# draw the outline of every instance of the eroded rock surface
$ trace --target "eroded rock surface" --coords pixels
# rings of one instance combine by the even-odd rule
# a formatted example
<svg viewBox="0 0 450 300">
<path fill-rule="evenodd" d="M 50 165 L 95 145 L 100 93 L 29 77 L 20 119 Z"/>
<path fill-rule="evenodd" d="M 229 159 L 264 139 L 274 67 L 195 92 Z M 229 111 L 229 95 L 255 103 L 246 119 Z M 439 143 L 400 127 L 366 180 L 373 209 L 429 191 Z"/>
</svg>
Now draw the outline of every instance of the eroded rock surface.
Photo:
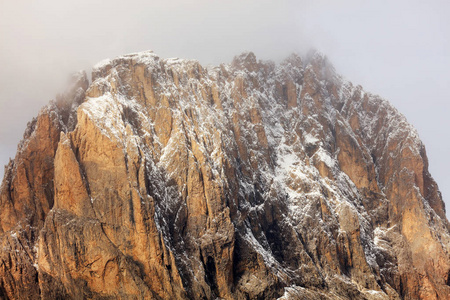
<svg viewBox="0 0 450 300">
<path fill-rule="evenodd" d="M 81 72 L 69 90 L 43 109 L 37 118 L 30 123 L 15 157 L 7 166 L 0 193 L 0 297 L 11 299 L 338 299 L 446 299 L 450 293 L 450 228 L 438 187 L 429 173 L 425 149 L 414 128 L 387 102 L 342 79 L 323 55 L 315 53 L 303 58 L 294 54 L 278 65 L 257 60 L 253 53 L 245 53 L 235 58 L 231 64 L 206 69 L 194 60 L 161 59 L 150 51 L 105 61 L 95 66 L 90 84 Z"/>
</svg>

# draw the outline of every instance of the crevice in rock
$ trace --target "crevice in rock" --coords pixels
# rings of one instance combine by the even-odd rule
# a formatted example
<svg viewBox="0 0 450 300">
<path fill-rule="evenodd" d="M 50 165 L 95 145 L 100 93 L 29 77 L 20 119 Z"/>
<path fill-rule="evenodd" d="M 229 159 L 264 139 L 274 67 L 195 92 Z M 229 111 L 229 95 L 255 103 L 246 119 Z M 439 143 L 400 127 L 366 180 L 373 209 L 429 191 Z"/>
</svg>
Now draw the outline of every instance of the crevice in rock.
<svg viewBox="0 0 450 300">
<path fill-rule="evenodd" d="M 201 253 L 201 260 L 202 258 L 205 274 L 205 281 L 211 289 L 212 292 L 214 296 L 218 296 L 219 295 L 218 290 L 216 274 L 216 266 L 214 260 L 211 256 L 207 256 L 206 263 L 205 262 L 203 257 Z"/>
<path fill-rule="evenodd" d="M 4 287 L 3 280 L 0 283 L 0 299 L 9 300 L 9 296 L 8 298 L 6 291 Z"/>
</svg>

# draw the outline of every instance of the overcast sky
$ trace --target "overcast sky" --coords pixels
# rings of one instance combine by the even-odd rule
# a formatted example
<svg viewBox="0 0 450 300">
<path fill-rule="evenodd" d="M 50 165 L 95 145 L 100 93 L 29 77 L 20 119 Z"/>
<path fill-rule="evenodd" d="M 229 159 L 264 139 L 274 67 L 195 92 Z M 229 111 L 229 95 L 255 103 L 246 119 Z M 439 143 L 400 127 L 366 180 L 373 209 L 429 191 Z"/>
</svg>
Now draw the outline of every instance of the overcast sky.
<svg viewBox="0 0 450 300">
<path fill-rule="evenodd" d="M 105 58 L 111 58 L 123 54 L 151 49 L 162 57 L 196 58 L 204 65 L 231 61 L 233 56 L 249 49 L 262 59 L 279 60 L 292 52 L 304 52 L 311 48 L 318 49 L 327 55 L 339 73 L 356 84 L 360 84 L 368 91 L 381 95 L 395 105 L 417 129 L 427 148 L 431 172 L 438 183 L 450 215 L 450 116 L 450 0 L 371 1 L 355 0 L 265 1 L 235 0 L 147 1 L 103 1 L 71 0 L 67 1 L 29 0 L 14 1 L 0 0 L 0 165 L 6 164 L 9 157 L 13 157 L 27 123 L 58 92 L 62 92 L 69 73 L 82 69 L 89 70 L 92 65 Z"/>
</svg>

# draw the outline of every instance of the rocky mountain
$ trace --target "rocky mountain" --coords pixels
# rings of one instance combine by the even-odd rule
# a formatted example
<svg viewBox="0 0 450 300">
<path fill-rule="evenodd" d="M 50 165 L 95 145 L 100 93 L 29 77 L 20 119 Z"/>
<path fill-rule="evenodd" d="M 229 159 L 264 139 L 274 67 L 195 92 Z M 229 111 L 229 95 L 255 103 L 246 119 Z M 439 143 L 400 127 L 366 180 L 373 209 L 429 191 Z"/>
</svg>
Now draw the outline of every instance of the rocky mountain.
<svg viewBox="0 0 450 300">
<path fill-rule="evenodd" d="M 229 63 L 207 69 L 194 60 L 163 59 L 149 51 L 106 60 L 93 68 L 91 84 L 83 72 L 76 75 L 70 88 L 47 106 L 29 123 L 15 158 L 6 166 L 0 194 L 0 299 L 19 299 L 448 299 L 450 292 L 450 227 L 438 187 L 429 173 L 425 148 L 414 129 L 399 112 L 386 101 L 342 79 L 323 55 L 314 53 L 302 58 L 293 54 L 281 63 L 258 61 L 253 53 L 244 53 Z"/>
</svg>

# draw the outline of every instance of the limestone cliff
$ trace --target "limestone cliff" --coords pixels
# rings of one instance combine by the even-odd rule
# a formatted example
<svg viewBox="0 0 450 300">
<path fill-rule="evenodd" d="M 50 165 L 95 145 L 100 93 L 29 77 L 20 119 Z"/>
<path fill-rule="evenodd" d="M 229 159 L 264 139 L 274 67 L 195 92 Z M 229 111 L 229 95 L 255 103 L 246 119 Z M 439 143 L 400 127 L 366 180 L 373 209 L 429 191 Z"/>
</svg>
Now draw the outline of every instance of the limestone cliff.
<svg viewBox="0 0 450 300">
<path fill-rule="evenodd" d="M 251 52 L 237 56 L 231 64 L 206 69 L 193 60 L 163 59 L 149 51 L 105 61 L 94 67 L 91 84 L 84 73 L 78 74 L 68 91 L 46 106 L 28 126 L 15 158 L 6 167 L 0 195 L 0 298 L 11 299 L 402 299 L 446 299 L 450 293 L 450 227 L 438 187 L 429 173 L 425 149 L 415 130 L 400 113 L 387 102 L 340 77 L 323 55 L 315 53 L 303 58 L 293 54 L 278 65 L 257 60 Z"/>
</svg>

